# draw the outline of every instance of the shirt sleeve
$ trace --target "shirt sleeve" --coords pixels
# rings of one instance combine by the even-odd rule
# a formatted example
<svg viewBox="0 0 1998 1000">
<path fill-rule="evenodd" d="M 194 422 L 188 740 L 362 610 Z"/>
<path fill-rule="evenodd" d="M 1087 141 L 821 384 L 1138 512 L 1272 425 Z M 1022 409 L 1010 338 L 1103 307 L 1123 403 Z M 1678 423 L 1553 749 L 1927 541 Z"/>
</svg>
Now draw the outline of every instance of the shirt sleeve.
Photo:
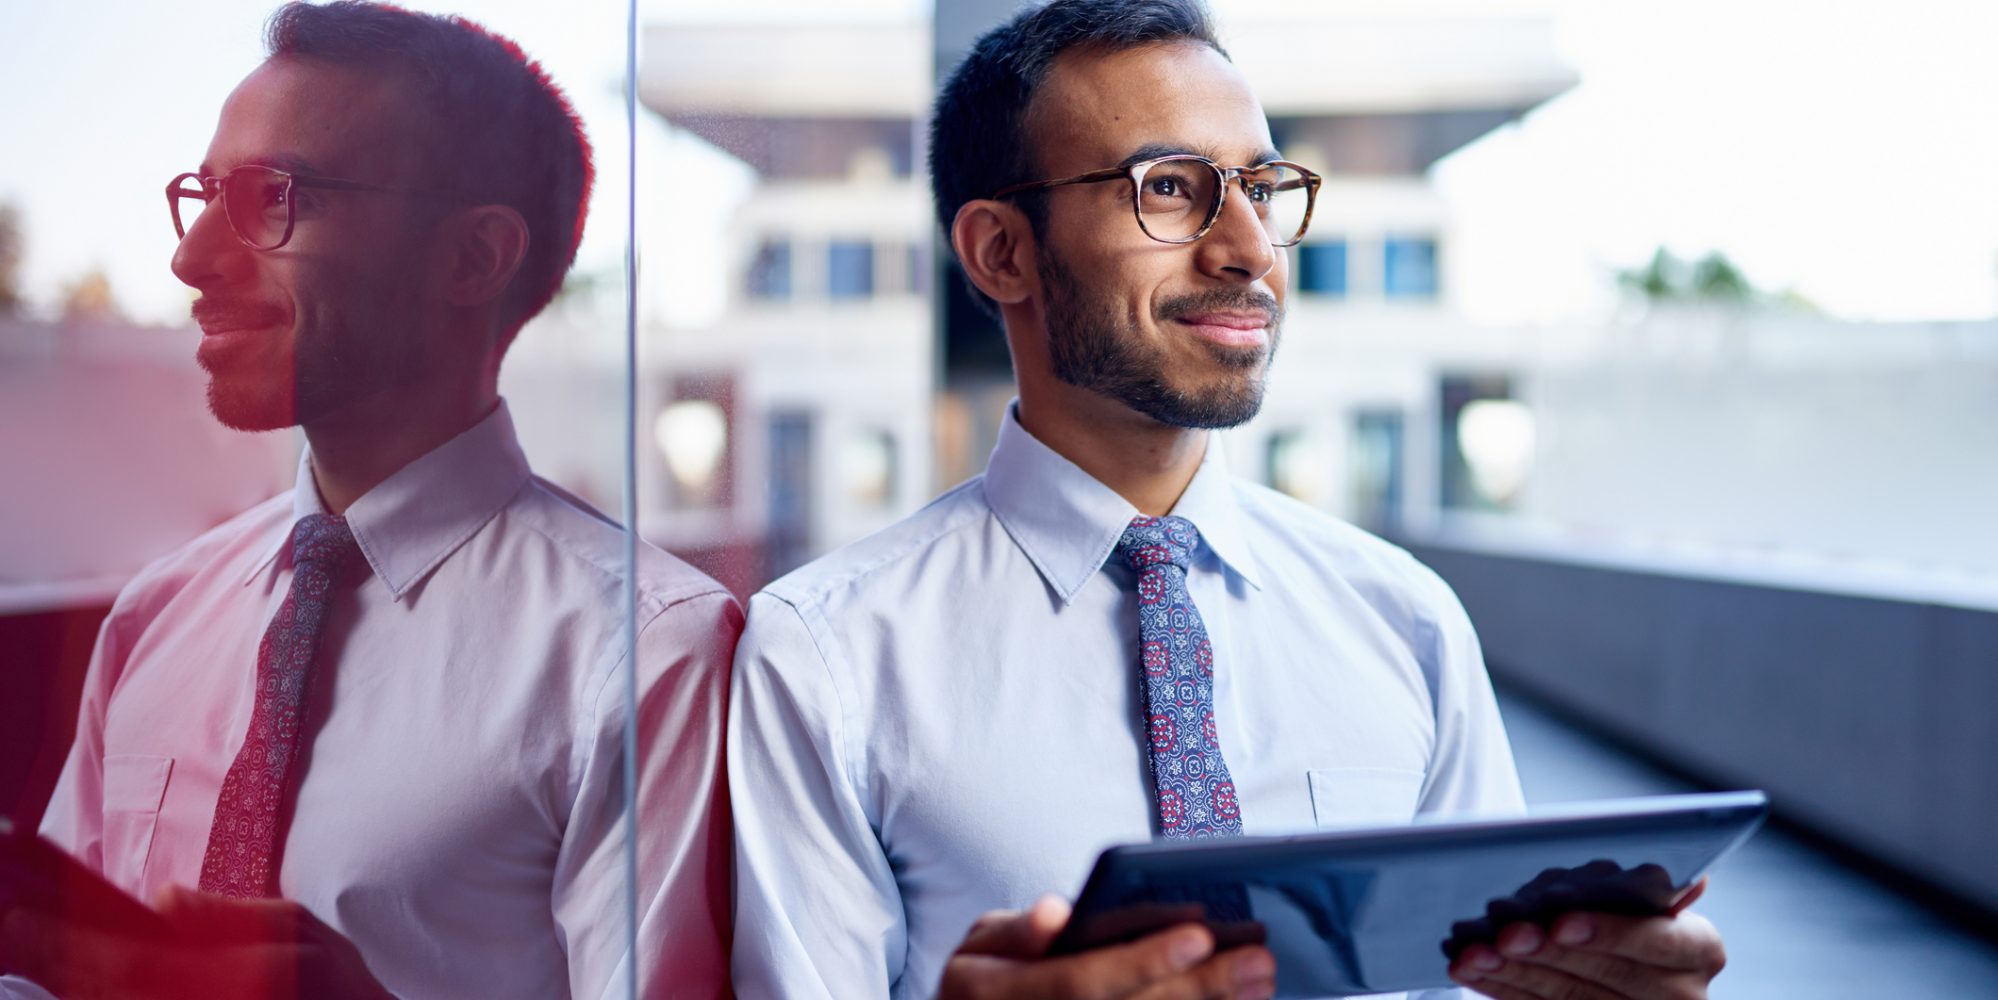
<svg viewBox="0 0 1998 1000">
<path fill-rule="evenodd" d="M 1415 564 L 1421 603 L 1417 642 L 1435 707 L 1435 746 L 1419 805 L 1418 813 L 1514 815 L 1524 811 L 1524 800 L 1513 757 L 1478 640 L 1468 616 L 1446 583 L 1425 567 Z"/>
<path fill-rule="evenodd" d="M 736 825 L 736 921 L 733 969 L 737 990 L 745 996 L 800 998 L 885 998 L 904 967 L 907 943 L 905 917 L 893 871 L 855 783 L 850 731 L 831 663 L 797 606 L 761 593 L 751 600 L 747 629 L 737 654 L 729 736 L 729 770 Z"/>
<path fill-rule="evenodd" d="M 640 627 L 637 644 L 638 800 L 636 810 L 626 810 L 623 768 L 627 662 L 610 672 L 598 698 L 589 750 L 555 866 L 551 907 L 569 961 L 570 995 L 578 999 L 622 997 L 635 960 L 628 948 L 626 838 L 635 826 L 638 848 L 636 967 L 643 997 L 727 997 L 729 826 L 723 751 L 730 663 L 743 618 L 735 600 L 722 592 L 713 592 L 671 605 Z"/>
</svg>

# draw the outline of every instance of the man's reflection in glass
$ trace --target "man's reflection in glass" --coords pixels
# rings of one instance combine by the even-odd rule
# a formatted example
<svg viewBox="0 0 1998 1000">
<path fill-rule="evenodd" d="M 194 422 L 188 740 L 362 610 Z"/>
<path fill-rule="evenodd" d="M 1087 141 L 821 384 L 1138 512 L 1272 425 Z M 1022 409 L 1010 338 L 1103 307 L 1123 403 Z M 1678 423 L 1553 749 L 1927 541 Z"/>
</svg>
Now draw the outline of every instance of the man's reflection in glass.
<svg viewBox="0 0 1998 1000">
<path fill-rule="evenodd" d="M 269 57 L 228 97 L 204 162 L 167 189 L 180 239 L 171 267 L 193 289 L 213 413 L 245 432 L 301 426 L 308 444 L 295 490 L 246 512 L 147 569 L 123 591 L 100 634 L 73 746 L 42 830 L 117 887 L 157 905 L 174 929 L 166 940 L 132 941 L 32 908 L 6 914 L 3 960 L 63 995 L 513 997 L 621 995 L 628 974 L 679 997 L 725 993 L 728 830 L 719 767 L 728 660 L 742 618 L 723 588 L 662 553 L 642 547 L 638 571 L 639 811 L 639 955 L 626 950 L 622 731 L 627 712 L 620 528 L 529 471 L 496 386 L 501 359 L 519 328 L 549 302 L 574 257 L 591 180 L 589 147 L 567 99 L 516 46 L 468 22 L 357 2 L 282 7 L 268 25 Z"/>
</svg>

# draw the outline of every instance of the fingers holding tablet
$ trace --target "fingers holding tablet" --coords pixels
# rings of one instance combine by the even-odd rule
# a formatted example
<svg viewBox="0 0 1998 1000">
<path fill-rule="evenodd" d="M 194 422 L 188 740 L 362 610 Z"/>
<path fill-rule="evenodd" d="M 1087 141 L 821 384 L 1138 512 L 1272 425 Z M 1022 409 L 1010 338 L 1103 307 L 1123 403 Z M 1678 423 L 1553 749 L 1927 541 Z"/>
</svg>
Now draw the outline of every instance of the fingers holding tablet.
<svg viewBox="0 0 1998 1000">
<path fill-rule="evenodd" d="M 1275 993 L 1275 960 L 1266 949 L 1253 945 L 1218 951 L 1215 936 L 1202 923 L 1177 921 L 1155 926 L 1133 940 L 1050 957 L 1049 948 L 1070 918 L 1069 904 L 1053 897 L 1044 897 L 1026 911 L 998 911 L 979 918 L 946 966 L 938 997 L 950 1000 L 1005 1000 L 1030 997 L 1075 1000 L 1121 997 L 1146 1000 L 1264 1000 Z"/>
<path fill-rule="evenodd" d="M 1704 917 L 1687 911 L 1666 916 L 1638 917 L 1598 913 L 1573 913 L 1561 917 L 1545 930 L 1533 924 L 1515 924 L 1502 930 L 1494 944 L 1471 945 L 1451 966 L 1451 978 L 1497 1000 L 1579 1000 L 1596 997 L 1620 1000 L 1695 1000 L 1707 996 L 1707 986 L 1727 962 L 1719 933 Z"/>
</svg>

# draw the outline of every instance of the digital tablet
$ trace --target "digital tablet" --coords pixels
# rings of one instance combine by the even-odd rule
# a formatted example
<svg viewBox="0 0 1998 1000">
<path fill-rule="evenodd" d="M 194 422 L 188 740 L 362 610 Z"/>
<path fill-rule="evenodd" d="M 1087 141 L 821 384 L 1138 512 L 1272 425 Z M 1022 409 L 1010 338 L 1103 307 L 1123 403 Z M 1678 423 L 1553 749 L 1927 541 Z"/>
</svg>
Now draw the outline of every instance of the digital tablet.
<svg viewBox="0 0 1998 1000">
<path fill-rule="evenodd" d="M 1481 821 L 1420 820 L 1408 825 L 1287 836 L 1163 842 L 1110 848 L 1100 856 L 1052 953 L 1070 953 L 1133 939 L 1182 921 L 1205 921 L 1223 948 L 1249 942 L 1264 943 L 1276 956 L 1278 997 L 1300 998 L 1450 987 L 1448 964 L 1469 942 L 1490 941 L 1503 925 L 1525 919 L 1545 925 L 1564 912 L 1585 911 L 1646 915 L 1669 913 L 1697 879 L 1750 836 L 1768 814 L 1767 798 L 1760 790 L 1577 803 L 1533 811 L 1524 817 Z"/>
</svg>

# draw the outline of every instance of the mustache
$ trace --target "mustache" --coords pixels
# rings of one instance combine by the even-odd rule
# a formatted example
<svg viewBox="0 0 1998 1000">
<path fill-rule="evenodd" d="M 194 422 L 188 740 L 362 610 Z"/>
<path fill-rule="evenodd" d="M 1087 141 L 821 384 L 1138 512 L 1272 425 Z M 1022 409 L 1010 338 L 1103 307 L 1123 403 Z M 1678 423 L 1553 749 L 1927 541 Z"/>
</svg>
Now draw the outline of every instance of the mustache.
<svg viewBox="0 0 1998 1000">
<path fill-rule="evenodd" d="M 1273 330 L 1279 328 L 1284 317 L 1284 310 L 1272 294 L 1238 289 L 1218 289 L 1207 292 L 1171 298 L 1162 302 L 1157 311 L 1158 318 L 1165 320 L 1176 320 L 1187 316 L 1216 311 L 1261 313 L 1266 319 L 1268 327 Z"/>
<path fill-rule="evenodd" d="M 288 312 L 280 305 L 245 299 L 224 299 L 204 296 L 193 303 L 190 312 L 194 321 L 205 330 L 222 329 L 246 329 L 277 325 L 287 320 Z"/>
</svg>

